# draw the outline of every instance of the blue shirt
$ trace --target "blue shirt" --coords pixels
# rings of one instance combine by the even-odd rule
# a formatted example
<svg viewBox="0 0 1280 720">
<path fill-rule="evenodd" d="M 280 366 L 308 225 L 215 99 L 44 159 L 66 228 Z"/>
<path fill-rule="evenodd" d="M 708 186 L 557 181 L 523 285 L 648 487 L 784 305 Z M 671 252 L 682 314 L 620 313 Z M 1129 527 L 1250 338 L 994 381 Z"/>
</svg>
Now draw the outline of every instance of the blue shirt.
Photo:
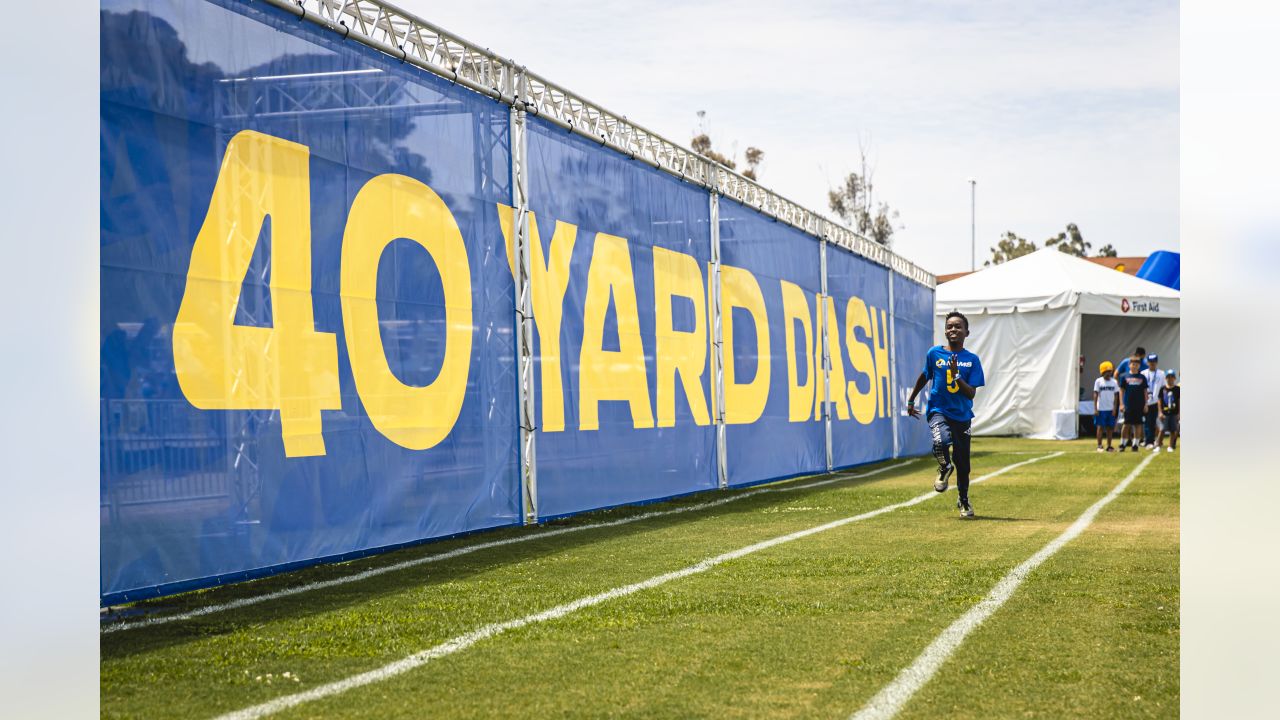
<svg viewBox="0 0 1280 720">
<path fill-rule="evenodd" d="M 1127 357 L 1116 364 L 1114 376 L 1118 379 L 1129 372 L 1130 359 Z M 1148 370 L 1148 365 L 1147 361 L 1144 357 L 1140 359 L 1140 366 L 1139 370 Z"/>
<path fill-rule="evenodd" d="M 959 376 L 974 388 L 985 385 L 984 373 L 978 355 L 963 349 L 956 354 L 940 344 L 932 348 L 927 352 L 924 372 L 929 379 L 930 394 L 926 407 L 926 417 L 933 412 L 939 412 L 950 419 L 963 422 L 973 419 L 973 401 L 960 392 L 958 383 L 949 382 L 949 362 L 952 355 L 957 355 Z"/>
</svg>

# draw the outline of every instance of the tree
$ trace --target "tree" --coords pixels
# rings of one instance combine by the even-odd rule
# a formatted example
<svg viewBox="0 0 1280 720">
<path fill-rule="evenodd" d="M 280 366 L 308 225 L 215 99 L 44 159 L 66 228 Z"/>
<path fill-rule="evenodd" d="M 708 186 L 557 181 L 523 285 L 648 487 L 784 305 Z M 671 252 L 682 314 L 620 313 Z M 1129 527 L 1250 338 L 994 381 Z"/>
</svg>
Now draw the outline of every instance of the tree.
<svg viewBox="0 0 1280 720">
<path fill-rule="evenodd" d="M 1032 253 L 1037 249 L 1036 245 L 1019 236 L 1011 231 L 1005 231 L 996 247 L 991 247 L 992 259 L 984 262 L 984 267 L 995 265 Z"/>
<path fill-rule="evenodd" d="M 992 259 L 984 262 L 984 267 L 996 265 L 1036 251 L 1037 246 L 1011 231 L 1005 231 L 996 247 L 991 247 Z M 1075 223 L 1068 223 L 1064 231 L 1045 241 L 1045 248 L 1056 248 L 1061 252 L 1084 258 L 1089 256 L 1091 244 L 1085 241 L 1081 231 Z M 1117 257 L 1118 253 L 1111 243 L 1099 249 L 1095 257 Z"/>
<path fill-rule="evenodd" d="M 890 246 L 895 231 L 904 227 L 900 224 L 894 226 L 900 215 L 884 202 L 876 202 L 873 194 L 874 186 L 867 170 L 865 150 L 860 149 L 862 173 L 849 172 L 840 188 L 829 190 L 828 197 L 829 208 L 844 222 L 861 234 L 882 245 Z"/>
<path fill-rule="evenodd" d="M 1056 247 L 1059 251 L 1080 257 L 1090 257 L 1089 249 L 1093 246 L 1084 240 L 1081 231 L 1075 223 L 1069 223 L 1064 231 L 1044 242 L 1046 247 Z M 1109 243 L 1098 250 L 1092 257 L 1118 257 L 1118 251 Z"/>
<path fill-rule="evenodd" d="M 736 169 L 736 163 L 733 159 L 722 154 L 712 149 L 712 142 L 710 137 L 705 132 L 694 137 L 691 142 L 692 149 L 699 154 L 720 164 L 730 169 Z"/>
<path fill-rule="evenodd" d="M 745 157 L 747 168 L 743 171 L 743 175 L 753 180 L 757 180 L 757 170 L 764 157 L 764 152 L 758 148 L 749 146 L 745 153 Z"/>
<path fill-rule="evenodd" d="M 1056 247 L 1059 251 L 1079 257 L 1088 257 L 1091 244 L 1085 241 L 1076 223 L 1068 223 L 1065 231 L 1060 233 L 1056 236 L 1046 240 L 1045 247 Z"/>
<path fill-rule="evenodd" d="M 738 166 L 734 154 L 727 155 L 714 150 L 712 140 L 705 128 L 705 111 L 698 111 L 699 125 L 691 142 L 691 147 L 695 152 L 732 170 L 736 170 Z M 764 151 L 750 145 L 745 152 L 745 160 L 746 168 L 742 171 L 742 175 L 752 180 L 758 180 L 758 171 L 765 155 Z"/>
</svg>

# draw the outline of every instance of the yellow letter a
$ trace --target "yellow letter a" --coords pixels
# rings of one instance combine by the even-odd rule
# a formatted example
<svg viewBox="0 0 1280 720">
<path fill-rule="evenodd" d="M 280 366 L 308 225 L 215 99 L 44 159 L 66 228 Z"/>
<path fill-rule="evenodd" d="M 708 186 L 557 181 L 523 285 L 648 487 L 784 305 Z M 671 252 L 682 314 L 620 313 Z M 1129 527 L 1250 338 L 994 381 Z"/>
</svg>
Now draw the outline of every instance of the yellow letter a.
<svg viewBox="0 0 1280 720">
<path fill-rule="evenodd" d="M 834 412 L 837 419 L 846 420 L 850 418 L 849 401 L 846 392 L 845 366 L 840 347 L 840 325 L 837 320 L 834 305 L 834 299 L 829 296 L 820 296 L 823 320 L 821 324 L 830 354 L 830 401 L 834 406 Z M 817 398 L 819 403 L 826 401 L 826 389 L 820 386 L 822 394 Z"/>
<path fill-rule="evenodd" d="M 580 430 L 599 430 L 598 403 L 603 400 L 623 400 L 629 402 L 634 428 L 650 428 L 654 426 L 640 331 L 633 273 L 626 239 L 602 233 L 597 233 L 588 274 L 586 298 L 584 304 L 584 332 L 580 358 L 579 378 L 580 392 Z M 611 294 L 615 305 L 619 351 L 603 350 L 604 323 Z"/>
<path fill-rule="evenodd" d="M 861 298 L 854 296 L 848 302 L 845 315 L 846 329 L 845 336 L 851 362 L 855 371 L 867 375 L 869 382 L 869 390 L 864 393 L 858 390 L 856 382 L 852 380 L 848 382 L 848 394 L 854 417 L 861 424 L 869 424 L 875 419 L 877 400 L 877 387 L 874 362 L 871 345 L 873 335 L 871 318 L 865 303 Z M 861 329 L 866 342 L 859 341 L 855 333 L 855 329 Z"/>
</svg>

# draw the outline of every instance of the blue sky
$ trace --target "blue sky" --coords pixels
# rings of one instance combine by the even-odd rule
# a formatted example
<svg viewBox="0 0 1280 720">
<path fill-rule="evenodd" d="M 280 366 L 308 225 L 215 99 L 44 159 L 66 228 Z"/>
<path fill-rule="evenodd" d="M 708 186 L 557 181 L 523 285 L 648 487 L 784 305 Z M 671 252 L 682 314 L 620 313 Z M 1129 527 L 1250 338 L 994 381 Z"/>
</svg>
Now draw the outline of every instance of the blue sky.
<svg viewBox="0 0 1280 720">
<path fill-rule="evenodd" d="M 1179 46 L 1176 2 L 785 2 L 695 2 L 646 7 L 636 3 L 550 0 L 536 4 L 485 1 L 446 4 L 401 0 L 402 7 L 514 60 L 685 145 L 698 125 L 696 111 L 706 110 L 706 127 L 721 152 L 757 145 L 766 152 L 760 181 L 815 210 L 826 211 L 826 190 L 858 165 L 859 145 L 867 149 L 878 196 L 900 211 L 902 225 L 894 249 L 931 271 L 942 273 L 969 269 L 969 177 L 977 179 L 977 264 L 1006 229 L 1040 243 L 1074 221 L 1096 248 L 1110 242 L 1124 255 L 1180 248 L 1178 230 Z"/>
</svg>

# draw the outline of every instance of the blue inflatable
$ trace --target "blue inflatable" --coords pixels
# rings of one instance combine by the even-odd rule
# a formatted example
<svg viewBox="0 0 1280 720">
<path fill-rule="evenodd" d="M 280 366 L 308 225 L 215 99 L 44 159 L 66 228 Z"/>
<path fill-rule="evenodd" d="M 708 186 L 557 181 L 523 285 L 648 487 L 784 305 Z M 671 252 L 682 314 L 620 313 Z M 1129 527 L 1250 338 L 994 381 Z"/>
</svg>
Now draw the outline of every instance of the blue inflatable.
<svg viewBox="0 0 1280 720">
<path fill-rule="evenodd" d="M 1135 276 L 1175 289 L 1180 289 L 1180 253 L 1160 250 L 1153 253 L 1149 256 L 1137 272 Z"/>
</svg>

